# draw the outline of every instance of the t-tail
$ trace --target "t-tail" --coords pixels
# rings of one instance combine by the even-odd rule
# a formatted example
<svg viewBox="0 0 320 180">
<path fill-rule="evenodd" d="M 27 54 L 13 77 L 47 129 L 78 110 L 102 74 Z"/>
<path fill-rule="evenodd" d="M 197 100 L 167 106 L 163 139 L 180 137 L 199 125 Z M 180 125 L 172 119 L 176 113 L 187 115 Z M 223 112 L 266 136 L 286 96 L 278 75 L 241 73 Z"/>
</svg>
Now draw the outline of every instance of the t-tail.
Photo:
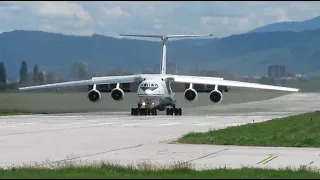
<svg viewBox="0 0 320 180">
<path fill-rule="evenodd" d="M 162 57 L 161 61 L 160 74 L 166 74 L 166 44 L 168 39 L 171 38 L 181 38 L 194 37 L 198 37 L 213 36 L 212 34 L 208 34 L 192 35 L 142 35 L 124 34 L 118 34 L 121 36 L 142 37 L 147 38 L 160 38 L 162 41 Z"/>
</svg>

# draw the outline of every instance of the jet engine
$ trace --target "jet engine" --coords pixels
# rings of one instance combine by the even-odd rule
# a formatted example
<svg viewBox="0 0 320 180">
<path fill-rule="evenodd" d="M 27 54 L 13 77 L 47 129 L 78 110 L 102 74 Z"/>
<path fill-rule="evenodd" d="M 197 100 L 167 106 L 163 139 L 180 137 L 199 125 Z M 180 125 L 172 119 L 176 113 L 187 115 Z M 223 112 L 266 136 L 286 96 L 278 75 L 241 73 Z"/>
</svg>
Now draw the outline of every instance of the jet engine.
<svg viewBox="0 0 320 180">
<path fill-rule="evenodd" d="M 124 96 L 124 91 L 120 88 L 114 88 L 111 92 L 111 96 L 115 101 L 119 101 L 123 100 Z"/>
<path fill-rule="evenodd" d="M 99 102 L 100 101 L 102 97 L 101 98 L 101 93 L 97 90 L 95 89 L 93 89 L 89 91 L 88 94 L 88 99 L 92 102 Z"/>
<path fill-rule="evenodd" d="M 198 94 L 196 90 L 192 88 L 188 88 L 190 89 L 186 89 L 184 93 L 184 96 L 185 100 L 190 102 L 195 101 L 198 99 Z"/>
<path fill-rule="evenodd" d="M 212 90 L 210 93 L 209 97 L 212 102 L 217 103 L 221 103 L 223 99 L 223 97 L 222 93 L 218 90 Z"/>
</svg>

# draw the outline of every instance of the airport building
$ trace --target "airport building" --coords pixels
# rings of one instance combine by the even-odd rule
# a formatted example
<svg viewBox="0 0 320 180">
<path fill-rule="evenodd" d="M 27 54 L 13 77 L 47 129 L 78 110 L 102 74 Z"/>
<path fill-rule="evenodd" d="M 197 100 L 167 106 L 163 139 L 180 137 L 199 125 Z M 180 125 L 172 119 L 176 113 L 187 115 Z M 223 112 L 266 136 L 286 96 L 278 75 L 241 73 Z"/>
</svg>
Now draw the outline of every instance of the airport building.
<svg viewBox="0 0 320 180">
<path fill-rule="evenodd" d="M 286 75 L 286 70 L 284 65 L 272 65 L 268 67 L 268 77 L 278 78 L 285 77 Z"/>
</svg>

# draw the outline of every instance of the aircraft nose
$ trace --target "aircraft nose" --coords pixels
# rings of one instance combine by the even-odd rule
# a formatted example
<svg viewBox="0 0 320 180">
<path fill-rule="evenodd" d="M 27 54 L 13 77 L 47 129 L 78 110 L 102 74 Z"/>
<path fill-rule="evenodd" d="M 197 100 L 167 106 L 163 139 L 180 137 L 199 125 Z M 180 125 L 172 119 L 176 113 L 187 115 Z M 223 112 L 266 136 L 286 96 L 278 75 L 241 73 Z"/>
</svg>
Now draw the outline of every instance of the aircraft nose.
<svg viewBox="0 0 320 180">
<path fill-rule="evenodd" d="M 149 89 L 148 89 L 144 92 L 147 94 L 152 94 L 152 91 Z"/>
</svg>

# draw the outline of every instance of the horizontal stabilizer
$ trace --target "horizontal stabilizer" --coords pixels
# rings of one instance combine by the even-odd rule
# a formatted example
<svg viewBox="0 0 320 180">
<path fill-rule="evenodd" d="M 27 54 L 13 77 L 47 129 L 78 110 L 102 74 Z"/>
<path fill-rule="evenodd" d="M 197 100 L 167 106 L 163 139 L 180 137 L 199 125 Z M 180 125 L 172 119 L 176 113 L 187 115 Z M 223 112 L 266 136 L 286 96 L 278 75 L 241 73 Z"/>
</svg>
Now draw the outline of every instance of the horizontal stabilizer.
<svg viewBox="0 0 320 180">
<path fill-rule="evenodd" d="M 162 41 L 162 57 L 160 71 L 162 75 L 166 74 L 166 44 L 168 39 L 171 38 L 183 38 L 194 37 L 198 37 L 213 36 L 213 34 L 207 34 L 189 35 L 153 35 L 139 34 L 141 35 L 133 34 L 118 34 L 121 36 L 135 37 L 152 38 L 160 38 Z"/>
<path fill-rule="evenodd" d="M 118 34 L 121 36 L 137 37 L 153 38 L 179 38 L 194 37 L 198 37 L 213 36 L 213 34 L 207 34 L 191 35 L 146 35 L 140 34 L 142 35 L 128 34 Z"/>
</svg>

